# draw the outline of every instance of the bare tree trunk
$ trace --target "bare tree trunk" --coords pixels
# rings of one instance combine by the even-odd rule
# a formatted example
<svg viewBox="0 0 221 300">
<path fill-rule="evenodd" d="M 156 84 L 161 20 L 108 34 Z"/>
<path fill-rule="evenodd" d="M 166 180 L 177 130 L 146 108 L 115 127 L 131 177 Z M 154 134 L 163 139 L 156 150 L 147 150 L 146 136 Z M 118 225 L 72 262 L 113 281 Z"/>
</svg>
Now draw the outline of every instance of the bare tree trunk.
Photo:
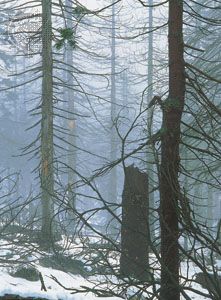
<svg viewBox="0 0 221 300">
<path fill-rule="evenodd" d="M 214 207 L 213 190 L 211 186 L 207 185 L 208 200 L 207 201 L 207 226 L 209 227 L 211 234 L 212 232 L 213 222 L 214 218 L 213 213 Z"/>
<path fill-rule="evenodd" d="M 111 162 L 116 160 L 117 156 L 117 140 L 116 131 L 115 127 L 113 123 L 115 121 L 116 117 L 116 74 L 115 76 L 116 70 L 116 49 L 115 28 L 116 24 L 115 19 L 115 5 L 112 5 L 112 16 L 111 39 L 111 142 L 110 140 L 111 145 L 110 160 Z M 114 204 L 117 203 L 117 170 L 115 166 L 111 171 L 110 174 L 110 184 L 109 197 L 109 201 L 112 205 L 113 211 L 116 215 L 116 211 L 114 209 Z M 111 223 L 110 228 L 111 234 L 115 239 L 117 232 L 117 223 L 114 219 Z"/>
<path fill-rule="evenodd" d="M 188 251 L 188 234 L 185 230 L 184 232 L 184 250 L 187 251 Z M 185 176 L 184 185 L 184 190 L 185 194 L 188 193 L 188 184 L 189 186 L 188 178 L 189 177 Z M 188 170 L 188 157 L 187 150 L 185 149 L 186 151 L 184 155 L 185 163 L 184 161 L 185 170 Z M 187 197 L 189 196 L 185 195 L 183 195 Z M 184 222 L 184 226 L 186 225 Z"/>
<path fill-rule="evenodd" d="M 46 247 L 50 240 L 51 232 L 51 226 L 53 211 L 54 180 L 53 159 L 53 102 L 52 65 L 52 35 L 51 12 L 51 0 L 43 0 L 42 3 L 42 70 L 43 74 L 42 85 L 42 104 L 41 139 L 41 184 L 42 194 L 41 198 L 42 202 L 42 230 L 41 228 L 42 236 L 42 241 Z"/>
<path fill-rule="evenodd" d="M 68 164 L 69 168 L 68 173 L 68 194 L 69 204 L 73 211 L 76 207 L 75 199 L 76 200 L 75 192 L 74 187 L 74 183 L 76 178 L 75 174 L 76 164 L 76 147 L 75 149 L 76 141 L 76 122 L 74 112 L 75 111 L 74 98 L 73 96 L 74 92 L 71 88 L 73 88 L 74 82 L 72 73 L 73 57 L 73 47 L 67 43 L 67 46 L 65 56 L 65 61 L 67 70 L 66 73 L 66 79 L 67 83 L 66 94 L 68 105 L 68 131 L 69 129 L 68 143 L 69 147 L 68 152 Z M 73 5 L 71 0 L 65 0 L 66 12 L 66 24 L 67 28 L 73 28 L 72 11 L 72 7 Z M 73 222 L 74 217 L 73 212 L 72 210 L 70 215 Z"/>
<path fill-rule="evenodd" d="M 155 236 L 154 231 L 154 215 L 153 211 L 154 207 L 154 194 L 152 191 L 154 188 L 154 162 L 153 147 L 150 145 L 147 149 L 147 170 L 149 181 L 149 223 L 150 235 L 149 240 L 150 238 L 153 242 Z M 150 102 L 153 98 L 153 31 L 151 31 L 148 36 L 148 105 Z M 153 110 L 148 109 L 147 112 L 148 114 L 147 119 L 148 133 L 151 137 L 152 135 L 152 131 L 153 119 L 152 121 Z M 150 5 L 149 10 L 149 30 L 152 30 L 153 26 L 153 7 L 151 7 L 153 4 L 153 0 L 149 0 L 147 5 Z"/>
<path fill-rule="evenodd" d="M 184 106 L 185 94 L 185 87 L 184 58 L 183 54 L 184 50 L 183 39 L 183 1 L 179 0 L 170 0 L 169 3 L 169 96 L 163 106 L 163 120 L 161 154 L 160 194 L 161 200 L 160 214 L 161 228 L 161 257 L 162 261 L 161 268 L 161 290 L 160 299 L 165 300 L 180 300 L 179 279 L 179 258 L 178 235 L 179 231 L 178 226 L 178 218 L 179 210 L 178 206 L 179 198 L 179 187 L 178 176 L 180 160 L 179 155 L 180 133 L 181 119 Z"/>
</svg>

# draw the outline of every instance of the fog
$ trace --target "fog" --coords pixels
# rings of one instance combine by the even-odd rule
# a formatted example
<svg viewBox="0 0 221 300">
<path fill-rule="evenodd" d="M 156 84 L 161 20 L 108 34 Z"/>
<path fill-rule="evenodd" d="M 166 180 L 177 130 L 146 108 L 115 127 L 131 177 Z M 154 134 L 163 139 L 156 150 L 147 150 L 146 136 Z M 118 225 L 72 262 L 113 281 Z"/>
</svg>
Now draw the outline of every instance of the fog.
<svg viewBox="0 0 221 300">
<path fill-rule="evenodd" d="M 220 217 L 221 207 L 220 184 L 220 43 L 220 7 L 216 1 L 191 1 L 187 3 L 170 0 L 165 2 L 136 0 L 102 1 L 19 1 L 1 2 L 0 19 L 0 88 L 1 92 L 0 115 L 0 206 L 0 242 L 4 244 L 2 252 L 2 274 L 13 277 L 18 271 L 32 267 L 37 271 L 37 279 L 45 293 L 49 288 L 44 282 L 49 271 L 40 268 L 51 268 L 65 273 L 52 274 L 51 280 L 65 290 L 62 278 L 71 273 L 86 281 L 76 290 L 71 282 L 71 292 L 85 296 L 88 291 L 97 296 L 114 298 L 178 300 L 183 299 L 220 299 L 220 290 L 216 283 L 220 281 Z M 22 296 L 19 289 L 9 294 Z M 4 299 L 13 299 L 0 290 Z M 49 293 L 48 300 L 56 297 Z M 212 278 L 212 283 L 208 284 L 208 278 Z"/>
</svg>

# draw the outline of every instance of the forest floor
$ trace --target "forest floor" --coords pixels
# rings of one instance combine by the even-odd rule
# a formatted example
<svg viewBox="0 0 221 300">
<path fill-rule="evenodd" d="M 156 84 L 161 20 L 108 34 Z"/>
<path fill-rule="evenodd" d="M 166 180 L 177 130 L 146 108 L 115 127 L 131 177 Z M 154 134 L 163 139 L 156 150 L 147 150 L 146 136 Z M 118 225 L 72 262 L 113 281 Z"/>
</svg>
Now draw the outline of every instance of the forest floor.
<svg viewBox="0 0 221 300">
<path fill-rule="evenodd" d="M 24 298 L 31 297 L 39 299 L 62 300 L 83 300 L 81 299 L 94 300 L 98 298 L 91 293 L 83 294 L 71 294 L 71 291 L 66 290 L 57 284 L 54 280 L 50 278 L 52 274 L 62 283 L 68 288 L 77 288 L 81 286 L 88 286 L 88 282 L 80 276 L 74 276 L 61 271 L 56 270 L 52 269 L 39 267 L 39 269 L 42 273 L 47 291 L 41 291 L 41 284 L 40 280 L 35 282 L 20 278 L 16 278 L 11 276 L 5 272 L 1 271 L 0 276 L 0 283 L 1 281 L 0 290 L 0 296 L 9 295 L 18 295 Z M 118 300 L 121 298 L 108 298 L 111 300 Z M 107 298 L 99 297 L 100 300 L 106 299 Z"/>
<path fill-rule="evenodd" d="M 74 275 L 57 270 L 49 268 L 38 267 L 39 271 L 42 273 L 47 291 L 41 291 L 41 284 L 40 280 L 35 282 L 20 278 L 16 278 L 11 276 L 5 271 L 1 270 L 0 275 L 0 299 L 4 300 L 25 299 L 30 299 L 35 298 L 41 300 L 47 299 L 52 300 L 94 300 L 98 299 L 103 300 L 108 298 L 105 297 L 97 297 L 91 293 L 77 294 L 73 295 L 71 290 L 66 290 L 57 284 L 51 277 L 51 275 L 55 277 L 59 281 L 67 288 L 74 289 L 80 288 L 82 286 L 90 286 L 89 282 L 81 276 Z M 197 295 L 189 291 L 188 295 L 191 300 L 202 300 L 209 299 L 201 295 Z M 191 287 L 199 290 L 205 293 L 208 292 L 203 289 L 199 284 L 193 283 Z M 109 300 L 118 300 L 123 298 L 113 297 L 108 297 Z M 191 267 L 189 270 L 190 273 L 195 273 L 194 268 Z M 22 298 L 17 297 L 13 298 L 14 297 L 8 295 L 18 295 Z M 181 299 L 185 299 L 183 296 Z"/>
<path fill-rule="evenodd" d="M 39 277 L 33 281 L 19 277 L 14 274 L 17 268 L 17 264 L 8 264 L 6 267 L 3 263 L 0 269 L 0 299 L 5 300 L 13 300 L 34 299 L 43 300 L 47 299 L 52 300 L 81 300 L 85 299 L 90 300 L 95 300 L 97 299 L 102 300 L 106 299 L 110 300 L 129 299 L 133 293 L 134 289 L 129 288 L 124 296 L 118 297 L 111 297 L 109 293 L 100 295 L 99 298 L 91 292 L 85 292 L 85 286 L 87 290 L 93 289 L 94 285 L 104 281 L 98 288 L 102 287 L 103 291 L 107 290 L 108 292 L 112 291 L 117 292 L 116 284 L 117 280 L 114 276 L 106 276 L 101 275 L 87 276 L 76 274 L 59 269 L 56 265 L 48 267 L 43 266 L 39 264 L 39 260 L 35 257 L 40 254 L 34 254 L 35 259 L 33 261 L 33 252 L 29 257 L 31 264 L 42 276 L 43 280 L 40 280 Z M 195 294 L 191 289 L 194 289 L 206 294 L 207 290 L 203 289 L 201 285 L 191 281 L 200 270 L 191 263 L 181 262 L 181 275 L 185 278 L 187 274 L 190 281 L 184 285 L 190 289 L 186 291 L 191 300 L 206 300 L 210 298 Z M 9 260 L 15 261 L 16 257 L 19 262 L 19 256 L 14 255 L 10 256 L 10 252 L 4 248 L 4 242 L 1 240 L 0 257 L 9 256 Z M 72 248 L 71 253 L 77 253 L 82 246 L 79 244 L 73 245 L 68 249 Z M 47 291 L 42 291 L 42 281 L 45 287 Z M 156 276 L 159 277 L 159 268 L 155 268 L 158 269 Z M 84 289 L 82 293 L 75 291 Z M 180 299 L 185 300 L 184 295 Z M 11 295 L 20 295 L 15 297 Z M 109 277 L 112 279 L 108 282 Z M 16 253 L 14 248 L 13 252 Z"/>
</svg>

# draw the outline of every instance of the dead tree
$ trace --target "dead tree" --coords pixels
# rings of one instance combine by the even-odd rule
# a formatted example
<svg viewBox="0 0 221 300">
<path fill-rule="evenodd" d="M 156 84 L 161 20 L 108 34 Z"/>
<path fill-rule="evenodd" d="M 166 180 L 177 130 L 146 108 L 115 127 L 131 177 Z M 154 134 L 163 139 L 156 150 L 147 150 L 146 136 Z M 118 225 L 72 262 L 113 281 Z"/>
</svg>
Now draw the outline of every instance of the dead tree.
<svg viewBox="0 0 221 300">
<path fill-rule="evenodd" d="M 125 168 L 125 177 L 124 188 L 122 198 L 122 216 L 121 241 L 120 272 L 122 276 L 131 276 L 137 279 L 144 281 L 148 280 L 148 178 L 147 174 L 140 172 L 139 169 L 132 165 Z"/>
<path fill-rule="evenodd" d="M 169 45 L 169 95 L 167 99 L 163 104 L 163 122 L 161 130 L 161 159 L 160 182 L 160 213 L 161 235 L 161 284 L 160 299 L 165 300 L 180 300 L 179 272 L 179 208 L 180 189 L 178 180 L 180 165 L 180 152 L 179 147 L 181 139 L 181 121 L 184 108 L 185 96 L 185 72 L 184 53 L 183 30 L 183 1 L 179 0 L 169 0 L 169 33 L 168 37 Z"/>
</svg>

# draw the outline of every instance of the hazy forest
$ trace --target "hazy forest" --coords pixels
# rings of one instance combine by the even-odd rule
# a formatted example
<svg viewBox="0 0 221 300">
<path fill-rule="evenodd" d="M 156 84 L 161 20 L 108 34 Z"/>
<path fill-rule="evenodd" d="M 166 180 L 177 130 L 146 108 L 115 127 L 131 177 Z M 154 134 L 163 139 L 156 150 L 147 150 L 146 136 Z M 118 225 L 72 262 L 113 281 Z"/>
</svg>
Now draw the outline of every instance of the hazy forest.
<svg viewBox="0 0 221 300">
<path fill-rule="evenodd" d="M 221 0 L 0 0 L 0 226 L 0 299 L 7 300 L 84 300 L 106 299 L 115 300 L 196 300 L 221 300 L 221 50 Z"/>
</svg>

